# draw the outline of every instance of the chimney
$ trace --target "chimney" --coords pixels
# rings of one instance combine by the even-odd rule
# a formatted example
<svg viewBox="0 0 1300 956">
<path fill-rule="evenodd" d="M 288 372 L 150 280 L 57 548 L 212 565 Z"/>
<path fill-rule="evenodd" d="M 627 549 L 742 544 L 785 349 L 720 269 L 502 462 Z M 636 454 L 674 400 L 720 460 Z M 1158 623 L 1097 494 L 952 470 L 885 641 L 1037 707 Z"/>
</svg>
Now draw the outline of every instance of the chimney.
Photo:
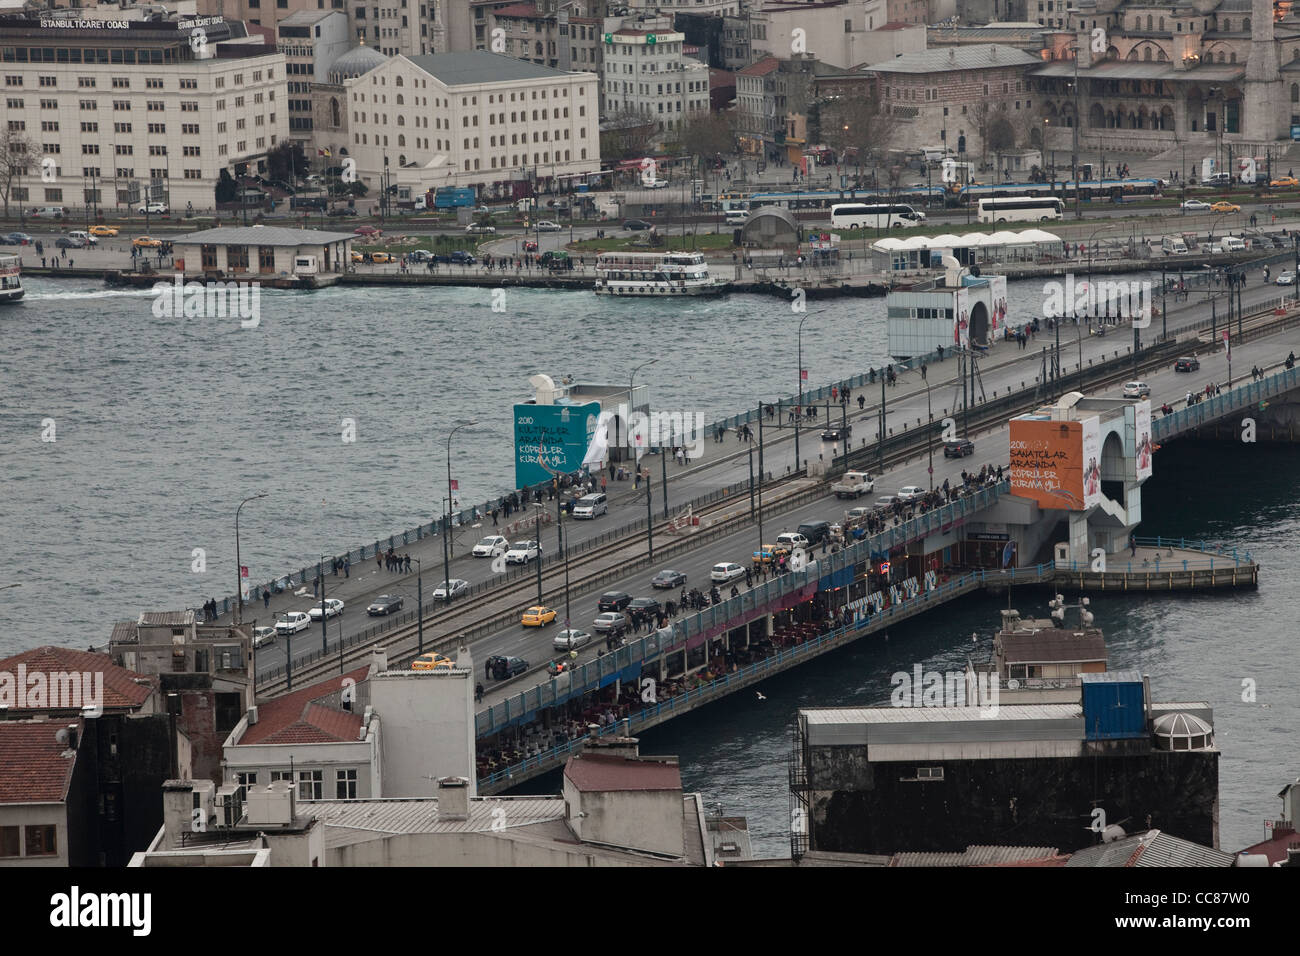
<svg viewBox="0 0 1300 956">
<path fill-rule="evenodd" d="M 77 750 L 78 742 L 78 725 L 74 724 L 70 724 L 67 728 L 67 749 L 73 751 Z"/>
<path fill-rule="evenodd" d="M 593 738 L 588 740 L 585 745 L 584 750 L 587 754 L 614 757 L 622 757 L 626 759 L 635 759 L 639 757 L 639 738 L 629 736 L 615 737 Z"/>
<path fill-rule="evenodd" d="M 950 46 L 949 51 L 949 61 L 955 63 L 956 58 L 955 53 L 955 48 Z"/>
<path fill-rule="evenodd" d="M 388 661 L 386 648 L 374 648 L 372 653 L 370 670 L 368 676 L 375 674 L 381 674 L 386 672 L 388 667 Z"/>
<path fill-rule="evenodd" d="M 997 60 L 997 49 L 996 45 L 990 46 L 990 58 L 993 62 Z"/>
<path fill-rule="evenodd" d="M 437 780 L 438 821 L 463 821 L 469 818 L 469 780 L 463 777 L 444 777 Z"/>
</svg>

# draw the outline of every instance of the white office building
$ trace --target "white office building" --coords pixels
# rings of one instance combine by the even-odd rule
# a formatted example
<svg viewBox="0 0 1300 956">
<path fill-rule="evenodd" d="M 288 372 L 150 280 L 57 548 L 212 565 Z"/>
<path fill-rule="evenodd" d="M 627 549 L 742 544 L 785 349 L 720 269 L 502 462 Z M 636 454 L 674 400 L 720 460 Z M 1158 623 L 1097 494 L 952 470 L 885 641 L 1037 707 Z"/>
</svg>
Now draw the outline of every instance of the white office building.
<svg viewBox="0 0 1300 956">
<path fill-rule="evenodd" d="M 684 54 L 685 34 L 672 30 L 668 18 L 606 21 L 602 80 L 606 118 L 611 120 L 620 115 L 635 114 L 654 121 L 661 132 L 678 128 L 691 115 L 709 112 L 710 105 L 708 64 Z"/>
</svg>

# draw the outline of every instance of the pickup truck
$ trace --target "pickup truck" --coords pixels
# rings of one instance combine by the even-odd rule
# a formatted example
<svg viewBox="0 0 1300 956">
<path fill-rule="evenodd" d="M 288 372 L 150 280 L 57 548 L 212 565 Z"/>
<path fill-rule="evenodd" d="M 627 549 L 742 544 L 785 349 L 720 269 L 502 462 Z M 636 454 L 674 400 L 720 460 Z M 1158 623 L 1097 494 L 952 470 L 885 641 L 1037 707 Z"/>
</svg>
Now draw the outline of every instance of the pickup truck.
<svg viewBox="0 0 1300 956">
<path fill-rule="evenodd" d="M 875 486 L 870 474 L 863 472 L 849 471 L 844 474 L 839 481 L 832 485 L 832 490 L 838 498 L 856 498 L 871 492 Z"/>
</svg>

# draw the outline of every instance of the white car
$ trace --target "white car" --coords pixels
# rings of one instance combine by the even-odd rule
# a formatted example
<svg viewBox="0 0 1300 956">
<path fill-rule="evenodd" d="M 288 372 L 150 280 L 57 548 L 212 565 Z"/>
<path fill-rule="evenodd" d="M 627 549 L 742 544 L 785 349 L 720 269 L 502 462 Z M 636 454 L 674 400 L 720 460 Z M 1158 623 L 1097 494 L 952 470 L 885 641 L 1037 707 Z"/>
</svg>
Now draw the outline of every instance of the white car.
<svg viewBox="0 0 1300 956">
<path fill-rule="evenodd" d="M 448 600 L 468 593 L 470 589 L 470 583 L 462 579 L 452 579 L 437 587 L 433 593 L 434 600 Z"/>
<path fill-rule="evenodd" d="M 278 635 L 289 635 L 306 629 L 310 626 L 311 620 L 308 614 L 303 612 L 288 612 L 275 624 L 275 630 Z"/>
<path fill-rule="evenodd" d="M 885 495 L 877 498 L 874 503 L 875 508 L 887 508 L 892 507 L 897 499 L 896 496 L 890 495 Z"/>
<path fill-rule="evenodd" d="M 472 223 L 466 227 L 466 233 L 477 234 L 496 234 L 496 228 L 491 225 L 478 224 Z"/>
<path fill-rule="evenodd" d="M 1122 394 L 1124 398 L 1146 398 L 1150 396 L 1151 392 L 1150 386 L 1143 382 L 1137 381 L 1124 383 Z"/>
<path fill-rule="evenodd" d="M 472 556 L 477 557 L 495 557 L 505 553 L 510 547 L 508 539 L 499 535 L 493 535 L 483 538 L 472 550 Z"/>
<path fill-rule="evenodd" d="M 575 650 L 591 642 L 591 635 L 587 632 L 576 629 L 568 629 L 560 632 L 553 638 L 553 649 L 559 651 Z"/>
<path fill-rule="evenodd" d="M 338 599 L 327 598 L 324 602 L 324 613 L 326 618 L 331 618 L 341 615 L 344 609 L 344 602 Z M 308 614 L 312 621 L 321 621 L 322 609 L 320 605 L 316 605 L 309 609 Z"/>
<path fill-rule="evenodd" d="M 558 224 L 552 221 L 547 220 L 543 220 L 536 223 L 535 230 L 539 232 L 545 231 L 549 232 L 556 231 L 560 231 L 562 227 Z"/>
<path fill-rule="evenodd" d="M 168 207 L 165 203 L 158 201 L 154 201 L 143 204 L 137 208 L 138 215 L 153 214 L 166 214 L 168 211 Z"/>
<path fill-rule="evenodd" d="M 253 637 L 254 647 L 260 647 L 274 642 L 276 635 L 275 627 L 263 626 L 258 626 L 253 629 Z"/>
<path fill-rule="evenodd" d="M 741 565 L 734 563 L 720 563 L 713 566 L 710 573 L 710 579 L 715 582 L 721 583 L 725 583 L 744 576 L 745 570 Z"/>
<path fill-rule="evenodd" d="M 666 180 L 657 179 L 652 181 L 644 183 L 644 187 L 648 189 L 662 189 L 667 188 L 669 184 Z"/>
<path fill-rule="evenodd" d="M 1209 211 L 1211 208 L 1211 204 L 1202 200 L 1196 199 L 1188 199 L 1181 204 L 1181 208 L 1188 211 Z"/>
<path fill-rule="evenodd" d="M 525 564 L 540 556 L 540 548 L 537 541 L 515 541 L 505 553 L 505 561 L 509 564 Z"/>
<path fill-rule="evenodd" d="M 1293 271 L 1286 271 L 1279 274 L 1275 281 L 1275 285 L 1294 285 L 1296 282 L 1297 274 Z"/>
<path fill-rule="evenodd" d="M 610 611 L 601 613 L 594 619 L 592 627 L 596 632 L 604 633 L 621 629 L 626 630 L 629 622 L 627 617 L 622 611 Z M 570 632 L 561 632 L 562 635 Z"/>
<path fill-rule="evenodd" d="M 896 495 L 898 499 L 905 502 L 913 500 L 921 497 L 926 493 L 925 489 L 919 486 L 905 486 L 900 488 Z"/>
</svg>

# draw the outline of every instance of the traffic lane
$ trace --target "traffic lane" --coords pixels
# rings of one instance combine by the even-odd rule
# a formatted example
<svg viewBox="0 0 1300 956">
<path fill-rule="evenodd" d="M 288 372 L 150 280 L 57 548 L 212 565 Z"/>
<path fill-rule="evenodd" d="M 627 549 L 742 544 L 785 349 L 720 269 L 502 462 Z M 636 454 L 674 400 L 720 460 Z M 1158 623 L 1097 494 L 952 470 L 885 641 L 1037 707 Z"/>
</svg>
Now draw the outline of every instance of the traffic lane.
<svg viewBox="0 0 1300 956">
<path fill-rule="evenodd" d="M 658 571 L 668 568 L 684 572 L 688 576 L 687 591 L 697 587 L 707 595 L 713 584 L 708 574 L 715 564 L 729 562 L 752 568 L 752 555 L 759 545 L 757 524 L 752 524 L 685 554 L 668 557 L 648 568 L 596 588 L 574 589 L 570 595 L 574 626 L 593 634 L 594 641 L 578 653 L 578 661 L 592 659 L 604 646 L 604 637 L 592 631 L 591 622 L 598 613 L 599 596 L 608 591 L 625 591 L 634 597 L 652 597 L 661 602 L 680 599 L 680 589 L 655 591 L 650 582 Z M 848 508 L 869 505 L 880 495 L 893 494 L 904 485 L 930 486 L 925 459 L 890 470 L 886 479 L 877 482 L 873 492 L 856 501 L 843 501 L 829 494 L 780 516 L 765 518 L 763 526 L 764 543 L 770 543 L 781 533 L 795 530 L 804 521 L 823 520 L 834 523 L 844 521 Z M 551 643 L 555 631 L 550 626 L 546 635 L 533 633 L 534 628 L 508 627 L 476 643 L 473 649 L 475 665 L 480 667 L 487 656 L 497 654 L 522 657 L 535 667 L 553 659 L 569 658 L 569 652 L 555 650 Z M 940 487 L 946 477 L 953 485 L 959 483 L 962 470 L 977 471 L 982 464 L 1006 465 L 1009 438 L 1005 426 L 999 432 L 976 442 L 976 454 L 963 459 L 944 459 L 941 454 L 935 458 L 934 487 Z M 489 685 L 487 701 L 517 693 L 536 682 L 527 678 L 513 682 L 495 694 Z M 545 592 L 546 603 L 563 613 L 563 588 Z M 733 585 L 743 592 L 747 589 L 743 576 L 731 583 L 717 585 L 726 599 Z M 809 555 L 815 559 L 823 553 L 818 546 Z"/>
</svg>

